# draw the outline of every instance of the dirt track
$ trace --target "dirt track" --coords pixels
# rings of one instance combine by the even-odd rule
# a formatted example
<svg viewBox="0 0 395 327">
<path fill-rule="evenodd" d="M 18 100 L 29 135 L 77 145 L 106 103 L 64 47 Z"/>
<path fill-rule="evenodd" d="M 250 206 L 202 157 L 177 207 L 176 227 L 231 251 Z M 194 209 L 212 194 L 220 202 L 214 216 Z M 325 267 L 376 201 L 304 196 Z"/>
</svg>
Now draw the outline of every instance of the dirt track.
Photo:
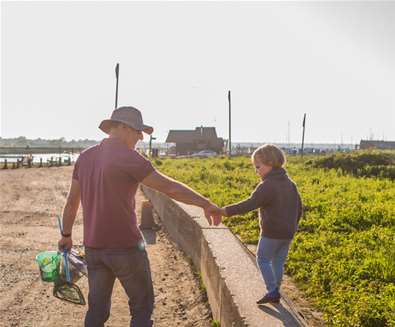
<svg viewBox="0 0 395 327">
<path fill-rule="evenodd" d="M 0 326 L 82 326 L 86 307 L 66 303 L 52 297 L 52 284 L 41 282 L 34 258 L 42 250 L 56 250 L 59 233 L 55 216 L 61 213 L 70 183 L 71 167 L 0 170 L 1 195 L 0 200 L 0 292 Z M 154 313 L 154 326 L 162 327 L 177 326 L 210 326 L 210 311 L 199 289 L 199 284 L 188 262 L 183 256 L 167 239 L 164 232 L 160 231 L 154 236 L 156 243 L 147 246 L 154 282 L 156 307 Z M 129 312 L 126 297 L 118 281 L 113 292 L 111 317 L 105 326 L 129 326 Z M 79 213 L 73 231 L 73 244 L 82 244 L 81 211 Z M 87 299 L 87 280 L 83 277 L 78 283 Z M 140 192 L 137 197 L 137 207 L 139 211 L 143 196 Z"/>
</svg>

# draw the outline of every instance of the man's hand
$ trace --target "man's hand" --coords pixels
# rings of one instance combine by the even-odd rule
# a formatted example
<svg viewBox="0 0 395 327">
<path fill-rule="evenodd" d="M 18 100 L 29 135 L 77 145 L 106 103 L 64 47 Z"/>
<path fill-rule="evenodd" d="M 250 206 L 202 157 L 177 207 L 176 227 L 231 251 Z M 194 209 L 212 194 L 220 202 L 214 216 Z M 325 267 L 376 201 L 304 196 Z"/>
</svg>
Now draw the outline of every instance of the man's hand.
<svg viewBox="0 0 395 327">
<path fill-rule="evenodd" d="M 63 252 L 65 248 L 66 250 L 67 248 L 68 253 L 71 249 L 73 244 L 72 239 L 71 237 L 63 237 L 59 240 L 58 245 L 58 247 L 59 251 Z"/>
<path fill-rule="evenodd" d="M 223 210 L 214 204 L 212 203 L 207 206 L 204 209 L 205 216 L 209 224 L 210 225 L 214 224 L 216 226 L 220 224 L 222 220 Z"/>
</svg>

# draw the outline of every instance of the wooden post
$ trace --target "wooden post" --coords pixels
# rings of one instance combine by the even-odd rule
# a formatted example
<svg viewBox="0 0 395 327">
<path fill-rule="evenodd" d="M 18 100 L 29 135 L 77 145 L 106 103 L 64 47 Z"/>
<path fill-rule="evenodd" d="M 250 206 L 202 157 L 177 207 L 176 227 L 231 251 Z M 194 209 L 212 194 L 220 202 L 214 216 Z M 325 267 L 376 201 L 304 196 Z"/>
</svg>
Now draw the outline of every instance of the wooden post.
<svg viewBox="0 0 395 327">
<path fill-rule="evenodd" d="M 117 109 L 118 105 L 118 88 L 119 72 L 119 63 L 117 63 L 116 66 L 115 70 L 116 76 L 116 86 L 115 103 L 115 109 Z"/>
<path fill-rule="evenodd" d="M 146 229 L 157 230 L 161 228 L 156 224 L 156 223 L 154 219 L 153 212 L 153 208 L 152 204 L 148 201 L 144 201 L 142 202 L 141 213 L 141 223 L 139 226 L 140 229 Z"/>
<path fill-rule="evenodd" d="M 301 156 L 303 159 L 304 146 L 305 130 L 306 114 L 305 112 L 303 120 L 303 128 L 302 141 L 301 152 Z"/>
<path fill-rule="evenodd" d="M 150 158 L 152 155 L 152 141 L 157 139 L 151 135 L 150 134 L 149 145 L 149 154 Z"/>
<path fill-rule="evenodd" d="M 229 148 L 228 153 L 230 158 L 232 154 L 231 135 L 231 92 L 229 89 L 228 93 L 228 97 L 229 113 L 229 137 L 228 144 Z"/>
</svg>

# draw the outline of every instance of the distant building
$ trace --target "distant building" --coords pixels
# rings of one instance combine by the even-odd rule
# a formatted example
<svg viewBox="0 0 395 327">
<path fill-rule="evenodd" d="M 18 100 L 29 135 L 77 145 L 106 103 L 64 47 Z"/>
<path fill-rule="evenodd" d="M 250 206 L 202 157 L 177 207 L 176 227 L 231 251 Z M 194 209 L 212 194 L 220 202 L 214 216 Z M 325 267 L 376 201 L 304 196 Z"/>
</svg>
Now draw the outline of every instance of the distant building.
<svg viewBox="0 0 395 327">
<path fill-rule="evenodd" d="M 383 141 L 365 140 L 361 140 L 360 143 L 360 149 L 395 149 L 395 142 L 393 141 Z"/>
<path fill-rule="evenodd" d="M 175 143 L 176 145 L 175 150 L 177 155 L 185 155 L 189 154 L 203 150 L 211 150 L 219 153 L 223 153 L 224 142 L 223 138 L 218 138 L 215 127 L 196 127 L 195 130 L 170 130 L 165 143 Z"/>
</svg>

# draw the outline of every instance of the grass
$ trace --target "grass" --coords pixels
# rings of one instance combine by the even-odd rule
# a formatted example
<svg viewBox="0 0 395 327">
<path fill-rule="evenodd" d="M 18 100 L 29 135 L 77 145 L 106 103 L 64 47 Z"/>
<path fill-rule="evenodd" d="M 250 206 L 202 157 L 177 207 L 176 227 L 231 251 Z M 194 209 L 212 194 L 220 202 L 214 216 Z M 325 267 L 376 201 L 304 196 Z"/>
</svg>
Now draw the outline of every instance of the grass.
<svg viewBox="0 0 395 327">
<path fill-rule="evenodd" d="M 304 211 L 299 230 L 292 244 L 285 271 L 293 278 L 318 309 L 322 311 L 328 325 L 337 326 L 367 326 L 372 327 L 395 326 L 395 181 L 380 174 L 376 177 L 358 177 L 344 169 L 332 168 L 320 168 L 310 163 L 316 157 L 306 157 L 303 161 L 298 158 L 290 157 L 287 167 L 288 173 L 298 186 L 304 203 Z M 230 160 L 226 158 L 194 159 L 170 159 L 153 161 L 159 170 L 189 185 L 221 206 L 236 202 L 248 197 L 251 192 L 259 181 L 248 158 L 237 157 Z M 246 243 L 256 244 L 259 237 L 259 228 L 256 210 L 245 215 L 224 219 L 224 223 Z"/>
</svg>

